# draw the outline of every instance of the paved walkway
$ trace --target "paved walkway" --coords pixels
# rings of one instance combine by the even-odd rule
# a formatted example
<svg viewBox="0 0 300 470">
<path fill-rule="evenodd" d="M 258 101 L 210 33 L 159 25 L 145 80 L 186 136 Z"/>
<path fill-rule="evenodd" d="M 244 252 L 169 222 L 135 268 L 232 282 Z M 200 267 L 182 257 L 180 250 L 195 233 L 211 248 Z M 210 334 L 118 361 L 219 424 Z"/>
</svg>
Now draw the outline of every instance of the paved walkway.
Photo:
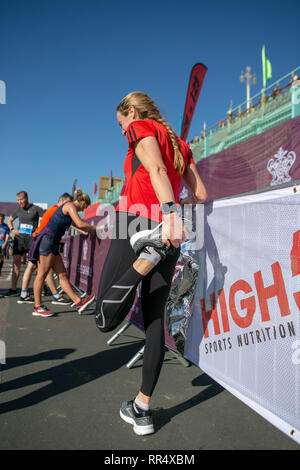
<svg viewBox="0 0 300 470">
<path fill-rule="evenodd" d="M 6 365 L 0 365 L 1 398 L 0 405 L 0 449 L 102 449 L 110 455 L 112 450 L 177 450 L 284 449 L 299 449 L 298 445 L 230 394 L 194 365 L 185 368 L 171 353 L 167 351 L 161 376 L 152 401 L 156 433 L 146 437 L 139 437 L 134 434 L 131 426 L 123 422 L 119 416 L 119 408 L 122 401 L 134 397 L 139 387 L 141 375 L 141 359 L 130 370 L 125 365 L 143 345 L 143 333 L 132 326 L 110 346 L 106 342 L 113 334 L 101 334 L 95 326 L 92 308 L 81 316 L 71 307 L 53 306 L 57 316 L 46 319 L 31 316 L 31 305 L 18 305 L 16 297 L 0 298 L 0 340 L 6 344 Z M 0 279 L 0 293 L 4 293 L 9 286 L 9 266 L 6 261 L 3 275 Z M 51 297 L 45 297 L 44 301 L 51 308 Z"/>
</svg>

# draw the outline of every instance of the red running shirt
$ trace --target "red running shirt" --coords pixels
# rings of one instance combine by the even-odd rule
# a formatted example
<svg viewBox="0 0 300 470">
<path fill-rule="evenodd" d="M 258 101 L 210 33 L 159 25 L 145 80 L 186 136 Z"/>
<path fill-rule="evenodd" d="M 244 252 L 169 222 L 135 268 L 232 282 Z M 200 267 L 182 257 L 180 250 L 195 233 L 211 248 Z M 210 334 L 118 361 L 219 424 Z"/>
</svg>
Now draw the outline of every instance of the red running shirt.
<svg viewBox="0 0 300 470">
<path fill-rule="evenodd" d="M 162 158 L 167 170 L 167 174 L 172 187 L 176 203 L 179 203 L 179 189 L 182 176 L 174 169 L 174 153 L 171 140 L 166 128 L 161 124 L 153 120 L 147 120 L 134 121 L 127 127 L 128 152 L 124 164 L 124 170 L 126 178 L 126 185 L 119 204 L 116 209 L 117 211 L 130 213 L 140 215 L 149 219 L 160 222 L 162 218 L 160 209 L 160 205 L 152 185 L 148 171 L 142 165 L 135 153 L 134 147 L 136 142 L 144 137 L 153 136 L 156 138 L 159 145 Z M 177 137 L 180 150 L 185 162 L 185 169 L 188 163 L 194 163 L 193 159 L 192 152 L 187 143 Z"/>
</svg>

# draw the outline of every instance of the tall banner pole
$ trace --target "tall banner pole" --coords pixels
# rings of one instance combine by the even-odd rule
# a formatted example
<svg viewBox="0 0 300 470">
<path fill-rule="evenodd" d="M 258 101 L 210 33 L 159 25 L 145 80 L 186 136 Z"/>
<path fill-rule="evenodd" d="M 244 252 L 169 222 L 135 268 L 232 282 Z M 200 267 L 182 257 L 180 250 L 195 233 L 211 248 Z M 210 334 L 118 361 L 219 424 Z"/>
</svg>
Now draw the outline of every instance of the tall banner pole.
<svg viewBox="0 0 300 470">
<path fill-rule="evenodd" d="M 182 122 L 181 129 L 181 137 L 185 142 L 187 139 L 190 126 L 196 106 L 200 93 L 207 70 L 207 68 L 203 63 L 198 63 L 193 66 L 190 76 L 186 100 Z"/>
<path fill-rule="evenodd" d="M 73 183 L 72 189 L 72 193 L 71 193 L 74 198 L 74 194 L 76 189 L 77 183 L 77 179 L 75 179 Z"/>
<path fill-rule="evenodd" d="M 74 197 L 77 184 L 77 179 L 75 179 L 73 183 L 72 188 L 71 194 L 74 199 L 75 199 Z M 71 237 L 71 228 L 69 228 L 67 232 L 69 237 L 70 235 Z"/>
</svg>

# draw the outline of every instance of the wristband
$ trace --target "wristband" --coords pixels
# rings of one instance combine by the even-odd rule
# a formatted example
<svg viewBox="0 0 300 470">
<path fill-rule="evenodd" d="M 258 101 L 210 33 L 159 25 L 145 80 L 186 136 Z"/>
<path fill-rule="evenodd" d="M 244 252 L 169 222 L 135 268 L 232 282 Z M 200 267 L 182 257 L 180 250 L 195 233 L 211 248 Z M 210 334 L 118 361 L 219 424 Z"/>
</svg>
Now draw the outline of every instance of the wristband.
<svg viewBox="0 0 300 470">
<path fill-rule="evenodd" d="M 177 213 L 178 211 L 176 203 L 172 202 L 169 202 L 161 204 L 161 211 L 163 215 L 166 215 L 175 212 Z"/>
</svg>

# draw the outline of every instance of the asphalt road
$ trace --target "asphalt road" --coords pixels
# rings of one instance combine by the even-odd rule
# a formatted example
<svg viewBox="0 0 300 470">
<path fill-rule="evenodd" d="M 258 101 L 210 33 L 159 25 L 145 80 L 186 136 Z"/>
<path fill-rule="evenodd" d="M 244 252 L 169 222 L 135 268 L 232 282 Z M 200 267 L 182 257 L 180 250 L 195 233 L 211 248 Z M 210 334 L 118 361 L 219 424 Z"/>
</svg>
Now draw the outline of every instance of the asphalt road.
<svg viewBox="0 0 300 470">
<path fill-rule="evenodd" d="M 32 317 L 32 305 L 18 305 L 16 297 L 0 298 L 0 339 L 6 348 L 6 364 L 0 364 L 0 450 L 64 450 L 101 450 L 110 457 L 115 450 L 174 451 L 193 450 L 300 450 L 298 445 L 221 387 L 196 366 L 184 367 L 171 352 L 167 351 L 159 382 L 152 400 L 155 434 L 143 438 L 135 435 L 131 426 L 120 420 L 119 409 L 122 401 L 133 398 L 139 389 L 142 360 L 138 361 L 130 370 L 125 365 L 143 345 L 143 333 L 132 325 L 110 346 L 106 343 L 113 334 L 101 334 L 95 326 L 93 315 L 93 304 L 81 317 L 74 308 L 51 305 L 51 297 L 44 297 L 44 303 L 55 310 L 56 316 L 49 318 Z M 4 293 L 10 285 L 10 264 L 6 262 L 0 282 L 0 293 Z"/>
</svg>

